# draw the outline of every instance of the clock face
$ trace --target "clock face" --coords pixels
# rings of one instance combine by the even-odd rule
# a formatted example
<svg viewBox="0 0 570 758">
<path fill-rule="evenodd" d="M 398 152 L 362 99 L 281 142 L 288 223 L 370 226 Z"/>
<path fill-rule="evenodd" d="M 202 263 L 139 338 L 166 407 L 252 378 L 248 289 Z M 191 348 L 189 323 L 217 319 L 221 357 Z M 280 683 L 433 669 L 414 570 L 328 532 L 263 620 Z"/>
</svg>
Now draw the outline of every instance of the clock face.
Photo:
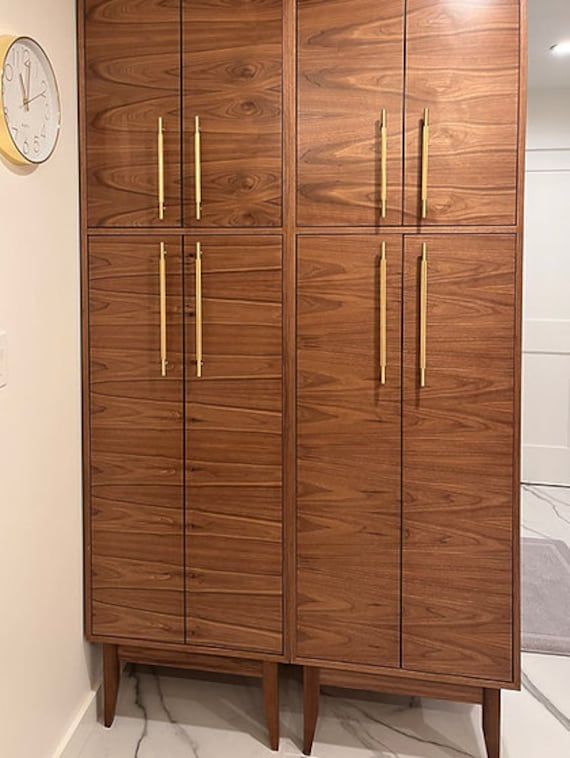
<svg viewBox="0 0 570 758">
<path fill-rule="evenodd" d="M 3 62 L 2 79 L 2 105 L 5 122 L 12 144 L 18 158 L 30 163 L 41 163 L 48 159 L 54 150 L 57 142 L 60 126 L 60 102 L 56 79 L 50 62 L 42 48 L 32 38 L 20 37 L 15 39 L 8 48 Z"/>
</svg>

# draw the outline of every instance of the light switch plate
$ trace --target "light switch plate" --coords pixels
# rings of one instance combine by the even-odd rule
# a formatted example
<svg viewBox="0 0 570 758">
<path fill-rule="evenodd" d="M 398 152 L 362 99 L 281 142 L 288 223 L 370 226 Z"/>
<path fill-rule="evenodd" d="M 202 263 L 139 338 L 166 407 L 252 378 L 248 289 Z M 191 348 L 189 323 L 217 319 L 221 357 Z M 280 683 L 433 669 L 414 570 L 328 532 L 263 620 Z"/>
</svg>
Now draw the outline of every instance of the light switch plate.
<svg viewBox="0 0 570 758">
<path fill-rule="evenodd" d="M 7 374 L 8 370 L 7 361 L 7 337 L 6 332 L 0 330 L 0 389 L 6 386 L 8 378 Z"/>
</svg>

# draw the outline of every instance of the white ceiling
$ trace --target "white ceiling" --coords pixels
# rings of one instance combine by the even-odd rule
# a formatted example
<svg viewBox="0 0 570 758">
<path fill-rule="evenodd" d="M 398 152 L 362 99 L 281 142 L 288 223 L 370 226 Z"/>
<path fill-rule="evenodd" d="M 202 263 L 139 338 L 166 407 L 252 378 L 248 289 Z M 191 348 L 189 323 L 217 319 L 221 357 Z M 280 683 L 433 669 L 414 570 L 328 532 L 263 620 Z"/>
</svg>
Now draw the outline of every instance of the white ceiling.
<svg viewBox="0 0 570 758">
<path fill-rule="evenodd" d="M 564 40 L 570 40 L 570 0 L 528 0 L 529 73 L 529 87 L 534 88 L 570 87 L 570 56 L 560 57 L 555 56 L 549 51 L 552 45 Z"/>
</svg>

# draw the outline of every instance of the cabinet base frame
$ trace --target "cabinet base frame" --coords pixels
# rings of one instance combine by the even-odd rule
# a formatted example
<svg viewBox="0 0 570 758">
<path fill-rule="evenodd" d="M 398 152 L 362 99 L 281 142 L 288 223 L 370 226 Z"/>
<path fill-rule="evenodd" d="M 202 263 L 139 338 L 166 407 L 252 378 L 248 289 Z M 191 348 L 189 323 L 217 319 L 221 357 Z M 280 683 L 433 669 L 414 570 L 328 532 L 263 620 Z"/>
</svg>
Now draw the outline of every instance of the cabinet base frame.
<svg viewBox="0 0 570 758">
<path fill-rule="evenodd" d="M 174 651 L 131 645 L 123 645 L 103 644 L 103 665 L 104 723 L 106 727 L 110 727 L 114 720 L 120 679 L 121 663 L 129 663 L 178 668 L 234 675 L 260 679 L 262 684 L 266 719 L 270 748 L 276 752 L 279 748 L 279 664 L 274 661 L 232 658 L 228 657 Z"/>
<path fill-rule="evenodd" d="M 304 695 L 304 730 L 303 751 L 306 756 L 311 754 L 318 719 L 320 690 L 322 685 L 349 689 L 415 696 L 477 704 L 482 706 L 482 725 L 488 758 L 500 758 L 501 732 L 501 690 L 465 685 L 434 683 L 418 679 L 393 677 L 307 666 L 303 666 Z"/>
</svg>

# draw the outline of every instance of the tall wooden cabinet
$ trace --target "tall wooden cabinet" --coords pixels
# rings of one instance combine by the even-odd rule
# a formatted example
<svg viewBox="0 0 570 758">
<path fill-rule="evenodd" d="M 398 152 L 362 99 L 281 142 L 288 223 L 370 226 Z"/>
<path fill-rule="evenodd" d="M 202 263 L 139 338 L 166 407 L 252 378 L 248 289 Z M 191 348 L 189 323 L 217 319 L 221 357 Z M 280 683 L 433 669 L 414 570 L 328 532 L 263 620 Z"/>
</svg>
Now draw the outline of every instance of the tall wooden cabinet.
<svg viewBox="0 0 570 758">
<path fill-rule="evenodd" d="M 85 571 L 87 637 L 104 645 L 106 724 L 114 719 L 120 660 L 235 673 L 262 679 L 271 746 L 278 748 L 277 666 L 289 663 L 303 666 L 305 686 L 304 749 L 310 753 L 317 721 L 319 687 L 327 684 L 481 703 L 488 756 L 497 758 L 500 750 L 500 689 L 520 686 L 518 525 L 521 261 L 525 88 L 525 0 L 79 0 L 84 345 Z"/>
</svg>

